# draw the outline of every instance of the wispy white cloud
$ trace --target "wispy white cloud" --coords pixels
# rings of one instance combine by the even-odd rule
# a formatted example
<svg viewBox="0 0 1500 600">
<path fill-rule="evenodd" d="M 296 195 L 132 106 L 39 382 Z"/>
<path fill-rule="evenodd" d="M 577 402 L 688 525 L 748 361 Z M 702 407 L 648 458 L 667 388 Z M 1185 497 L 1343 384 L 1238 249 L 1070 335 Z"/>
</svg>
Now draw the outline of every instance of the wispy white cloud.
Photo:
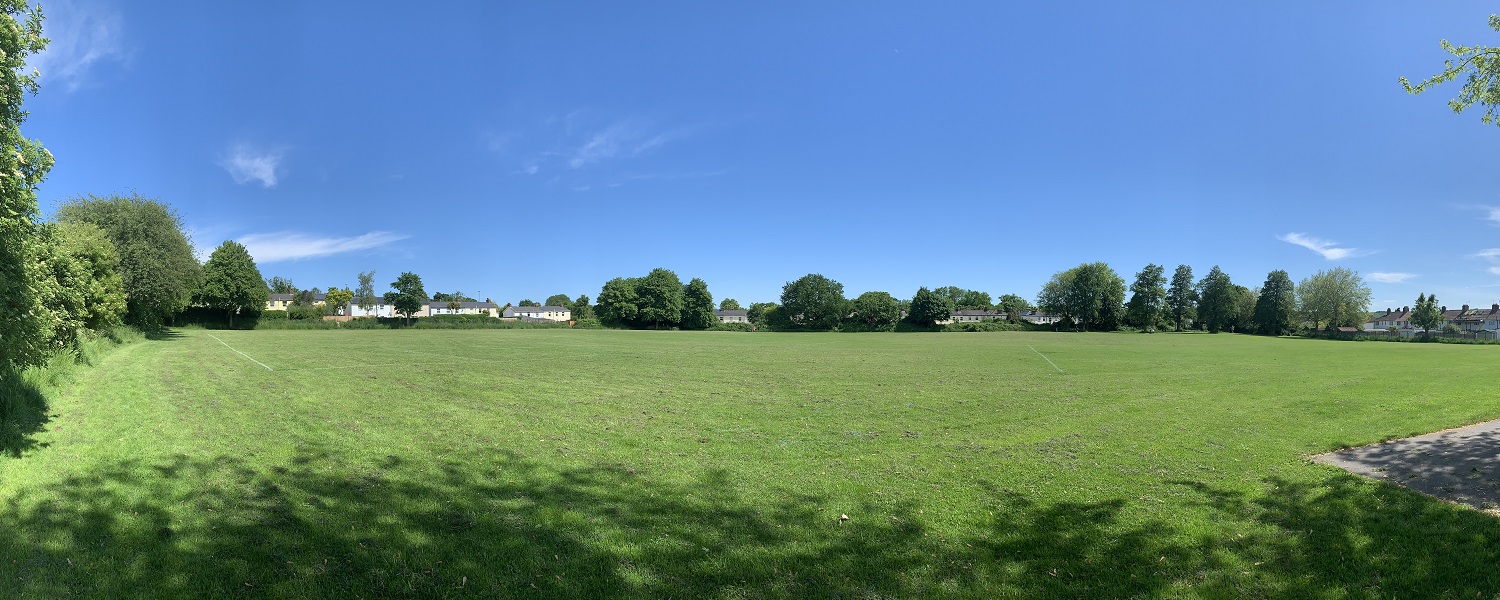
<svg viewBox="0 0 1500 600">
<path fill-rule="evenodd" d="M 1418 276 L 1416 274 L 1400 272 L 1372 272 L 1367 276 L 1373 281 L 1381 283 L 1397 284 L 1406 282 Z"/>
<path fill-rule="evenodd" d="M 1494 261 L 1496 260 L 1500 260 L 1500 248 L 1491 248 L 1479 251 L 1472 255 L 1471 256 L 1475 258 L 1482 258 Z"/>
<path fill-rule="evenodd" d="M 1500 266 L 1492 266 L 1486 270 L 1491 274 L 1496 275 L 1500 275 Z"/>
<path fill-rule="evenodd" d="M 1373 252 L 1354 248 L 1347 248 L 1337 247 L 1336 242 L 1325 240 L 1300 233 L 1288 233 L 1277 238 L 1282 241 L 1303 247 L 1318 253 L 1328 260 L 1336 260 L 1367 255 Z"/>
<path fill-rule="evenodd" d="M 407 238 L 411 236 L 385 231 L 373 231 L 362 235 L 351 237 L 325 237 L 293 232 L 282 232 L 244 235 L 237 240 L 245 245 L 258 264 L 318 257 L 379 248 Z"/>
<path fill-rule="evenodd" d="M 122 64 L 128 62 L 130 55 L 124 40 L 124 19 L 116 12 L 94 2 L 75 2 L 71 0 L 50 0 L 44 3 L 44 35 L 51 40 L 45 50 L 28 58 L 28 73 L 32 67 L 40 73 L 40 82 L 43 86 L 59 82 L 65 91 L 71 92 L 89 84 L 96 68 L 111 62 Z"/>
<path fill-rule="evenodd" d="M 278 182 L 280 166 L 284 153 L 279 150 L 267 150 L 259 149 L 248 144 L 236 144 L 230 148 L 218 164 L 225 169 L 238 185 L 257 181 L 265 188 L 275 187 Z"/>
</svg>

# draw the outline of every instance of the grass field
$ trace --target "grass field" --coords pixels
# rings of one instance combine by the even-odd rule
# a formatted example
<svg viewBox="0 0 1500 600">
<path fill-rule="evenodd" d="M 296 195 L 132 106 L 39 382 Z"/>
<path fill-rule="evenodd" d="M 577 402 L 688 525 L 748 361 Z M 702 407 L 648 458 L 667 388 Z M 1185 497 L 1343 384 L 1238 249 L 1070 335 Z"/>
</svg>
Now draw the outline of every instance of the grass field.
<svg viewBox="0 0 1500 600">
<path fill-rule="evenodd" d="M 1500 417 L 1494 382 L 1500 347 L 1361 343 L 1198 334 L 764 334 L 598 331 L 182 331 L 165 339 L 122 346 L 53 395 L 42 430 L 0 460 L 0 596 L 73 597 L 272 596 L 301 597 L 1286 597 L 1500 597 L 1500 520 L 1310 462 L 1311 454 Z"/>
</svg>

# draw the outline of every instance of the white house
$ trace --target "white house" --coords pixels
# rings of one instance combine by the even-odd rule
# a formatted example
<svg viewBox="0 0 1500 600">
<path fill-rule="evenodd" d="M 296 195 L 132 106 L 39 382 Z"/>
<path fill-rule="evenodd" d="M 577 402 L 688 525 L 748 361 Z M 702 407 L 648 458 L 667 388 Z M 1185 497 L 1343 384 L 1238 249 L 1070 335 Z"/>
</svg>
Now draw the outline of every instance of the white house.
<svg viewBox="0 0 1500 600">
<path fill-rule="evenodd" d="M 479 302 L 458 302 L 458 308 L 450 308 L 450 302 L 437 301 L 429 303 L 430 307 L 429 315 L 450 315 L 454 314 L 469 315 L 484 315 L 494 317 L 498 317 L 500 313 L 500 307 L 491 301 Z"/>
<path fill-rule="evenodd" d="M 716 310 L 715 313 L 721 323 L 748 323 L 748 312 L 745 310 Z"/>
<path fill-rule="evenodd" d="M 504 309 L 501 317 L 508 318 L 535 319 L 563 322 L 571 321 L 571 312 L 569 308 L 558 306 L 532 306 L 528 307 L 512 306 Z"/>
</svg>

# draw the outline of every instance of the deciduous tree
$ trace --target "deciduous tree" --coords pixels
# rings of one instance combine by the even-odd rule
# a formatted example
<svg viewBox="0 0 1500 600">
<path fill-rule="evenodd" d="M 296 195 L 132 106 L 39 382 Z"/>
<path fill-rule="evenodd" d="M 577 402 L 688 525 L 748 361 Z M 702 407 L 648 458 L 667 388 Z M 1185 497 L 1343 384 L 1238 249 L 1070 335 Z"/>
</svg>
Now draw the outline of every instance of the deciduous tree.
<svg viewBox="0 0 1500 600">
<path fill-rule="evenodd" d="M 1303 319 L 1312 322 L 1315 330 L 1326 324 L 1331 327 L 1344 326 L 1356 326 L 1364 322 L 1370 300 L 1370 291 L 1356 272 L 1341 266 L 1325 271 L 1321 271 L 1299 282 L 1295 291 L 1298 309 Z"/>
<path fill-rule="evenodd" d="M 330 287 L 325 296 L 325 306 L 331 314 L 342 315 L 346 314 L 346 309 L 350 304 L 354 297 L 354 292 L 348 288 L 342 289 L 335 287 Z"/>
<path fill-rule="evenodd" d="M 1439 309 L 1435 295 L 1427 296 L 1420 294 L 1408 319 L 1410 325 L 1423 329 L 1424 335 L 1429 331 L 1437 328 L 1442 324 L 1443 316 Z"/>
<path fill-rule="evenodd" d="M 1130 286 L 1131 295 L 1126 311 L 1128 323 L 1143 330 L 1156 327 L 1160 321 L 1166 297 L 1164 266 L 1154 264 L 1149 264 L 1136 274 L 1134 282 Z"/>
<path fill-rule="evenodd" d="M 1419 94 L 1441 83 L 1453 81 L 1461 76 L 1465 77 L 1465 81 L 1457 96 L 1449 101 L 1449 107 L 1457 114 L 1478 103 L 1485 110 L 1480 120 L 1486 124 L 1500 125 L 1500 120 L 1496 120 L 1496 112 L 1500 105 L 1500 47 L 1478 46 L 1455 46 L 1445 39 L 1440 41 L 1442 49 L 1455 57 L 1445 61 L 1444 70 L 1414 86 L 1403 76 L 1399 80 L 1408 93 Z M 1489 27 L 1500 32 L 1500 15 L 1491 14 L 1489 18 Z"/>
<path fill-rule="evenodd" d="M 45 360 L 48 352 L 43 325 L 37 318 L 42 308 L 36 289 L 40 234 L 37 224 L 36 188 L 53 165 L 53 157 L 39 142 L 22 136 L 19 128 L 28 115 L 21 105 L 26 92 L 37 93 L 38 84 L 26 68 L 27 56 L 43 51 L 48 41 L 41 36 L 41 11 L 19 0 L 7 0 L 3 4 L 6 22 L 0 29 L 0 87 L 5 93 L 0 95 L 0 171 L 5 175 L 0 178 L 0 369 L 38 364 Z"/>
<path fill-rule="evenodd" d="M 744 310 L 738 302 L 738 301 L 732 298 L 725 298 L 720 303 L 719 310 Z"/>
<path fill-rule="evenodd" d="M 1194 288 L 1193 272 L 1190 266 L 1181 263 L 1176 268 L 1166 299 L 1167 310 L 1172 319 L 1176 331 L 1182 331 L 1188 321 L 1196 318 L 1196 311 L 1197 295 Z"/>
<path fill-rule="evenodd" d="M 374 285 L 374 271 L 368 272 L 362 272 L 358 274 L 358 286 L 354 292 L 354 301 L 356 305 L 360 307 L 363 314 L 369 315 L 382 299 L 376 295 Z"/>
<path fill-rule="evenodd" d="M 852 302 L 852 313 L 851 318 L 871 329 L 885 329 L 895 324 L 900 318 L 900 308 L 899 301 L 890 294 L 882 291 L 870 291 L 862 294 Z"/>
<path fill-rule="evenodd" d="M 953 311 L 953 302 L 951 296 L 921 287 L 913 296 L 907 318 L 908 322 L 918 326 L 929 327 L 934 326 L 937 322 L 950 319 Z"/>
<path fill-rule="evenodd" d="M 639 317 L 639 299 L 636 293 L 636 285 L 633 279 L 621 278 L 617 277 L 607 282 L 603 287 L 598 297 L 596 312 L 602 323 L 618 327 L 634 327 Z"/>
<path fill-rule="evenodd" d="M 102 229 L 113 243 L 120 258 L 120 269 L 127 299 L 127 321 L 146 327 L 155 327 L 187 306 L 197 288 L 201 268 L 193 253 L 191 243 L 183 228 L 180 216 L 164 203 L 133 194 L 128 196 L 83 196 L 65 202 L 57 211 L 58 221 L 74 223 L 90 223 Z"/>
<path fill-rule="evenodd" d="M 638 281 L 636 292 L 638 297 L 639 321 L 650 323 L 656 328 L 676 326 L 681 323 L 684 304 L 684 287 L 677 275 L 673 271 L 663 268 L 656 268 Z"/>
<path fill-rule="evenodd" d="M 592 307 L 590 305 L 590 298 L 586 295 L 581 295 L 573 300 L 571 309 L 573 317 L 578 320 L 592 318 L 594 315 Z"/>
<path fill-rule="evenodd" d="M 409 326 L 412 316 L 421 310 L 423 302 L 428 299 L 419 276 L 410 272 L 403 272 L 396 281 L 390 284 L 394 291 L 385 294 L 386 303 L 392 305 L 395 312 L 404 316 Z"/>
<path fill-rule="evenodd" d="M 835 329 L 848 312 L 848 303 L 843 294 L 843 285 L 819 274 L 809 274 L 784 285 L 781 297 L 780 307 L 791 327 L 809 330 L 830 330 Z"/>
<path fill-rule="evenodd" d="M 1253 318 L 1255 329 L 1259 334 L 1277 336 L 1286 335 L 1294 331 L 1295 297 L 1295 288 L 1286 270 L 1275 270 L 1269 273 L 1255 304 Z"/>
<path fill-rule="evenodd" d="M 1066 317 L 1077 322 L 1082 329 L 1110 330 L 1118 328 L 1123 311 L 1125 283 L 1105 262 L 1083 264 L 1055 275 L 1043 288 L 1038 300 L 1043 309 Z"/>
<path fill-rule="evenodd" d="M 258 315 L 264 309 L 268 299 L 269 292 L 255 263 L 245 246 L 231 240 L 227 240 L 214 250 L 202 271 L 202 282 L 194 297 L 194 301 L 210 308 L 225 311 L 231 328 L 236 314 Z"/>
<path fill-rule="evenodd" d="M 266 284 L 269 289 L 270 293 L 281 294 L 295 294 L 297 290 L 294 284 L 290 278 L 279 276 L 273 276 L 266 281 Z"/>
<path fill-rule="evenodd" d="M 1216 333 L 1231 328 L 1236 315 L 1236 310 L 1233 284 L 1228 275 L 1223 273 L 1216 264 L 1208 274 L 1196 285 L 1199 299 L 1198 308 L 1199 323 L 1210 333 Z"/>
<path fill-rule="evenodd" d="M 705 330 L 711 328 L 720 321 L 714 313 L 714 305 L 712 296 L 703 280 L 695 277 L 683 288 L 683 307 L 681 313 L 680 325 L 683 329 L 698 330 Z"/>
</svg>

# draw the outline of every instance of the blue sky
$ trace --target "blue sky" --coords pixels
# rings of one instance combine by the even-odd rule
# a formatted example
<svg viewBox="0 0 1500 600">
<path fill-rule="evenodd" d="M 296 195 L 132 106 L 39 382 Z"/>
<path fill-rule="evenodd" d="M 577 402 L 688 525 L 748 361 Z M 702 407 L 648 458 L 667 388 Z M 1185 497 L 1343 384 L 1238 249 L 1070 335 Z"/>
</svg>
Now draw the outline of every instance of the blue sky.
<svg viewBox="0 0 1500 600">
<path fill-rule="evenodd" d="M 466 2 L 432 4 L 329 2 L 181 3 L 61 0 L 43 3 L 53 47 L 33 62 L 44 72 L 24 133 L 44 142 L 58 161 L 39 193 L 43 212 L 80 194 L 137 193 L 167 202 L 181 213 L 200 249 L 234 238 L 250 246 L 264 275 L 288 276 L 302 287 L 352 286 L 358 271 L 375 270 L 382 285 L 406 270 L 420 274 L 429 292 L 458 290 L 503 301 L 597 293 L 606 280 L 663 267 L 707 281 L 716 298 L 775 301 L 784 283 L 813 271 L 841 281 L 849 297 L 875 289 L 908 298 L 918 287 L 951 285 L 1033 298 L 1048 276 L 1083 262 L 1106 261 L 1128 280 L 1147 263 L 1189 264 L 1200 277 L 1217 264 L 1239 284 L 1256 287 L 1278 267 L 1297 280 L 1335 265 L 1360 271 L 1374 292 L 1374 309 L 1409 304 L 1423 291 L 1451 306 L 1500 302 L 1500 129 L 1448 110 L 1455 83 L 1416 98 L 1403 93 L 1397 77 L 1424 78 L 1441 67 L 1440 39 L 1500 46 L 1485 20 L 1500 7 L 1489 2 L 1376 2 L 772 3 Z"/>
</svg>

